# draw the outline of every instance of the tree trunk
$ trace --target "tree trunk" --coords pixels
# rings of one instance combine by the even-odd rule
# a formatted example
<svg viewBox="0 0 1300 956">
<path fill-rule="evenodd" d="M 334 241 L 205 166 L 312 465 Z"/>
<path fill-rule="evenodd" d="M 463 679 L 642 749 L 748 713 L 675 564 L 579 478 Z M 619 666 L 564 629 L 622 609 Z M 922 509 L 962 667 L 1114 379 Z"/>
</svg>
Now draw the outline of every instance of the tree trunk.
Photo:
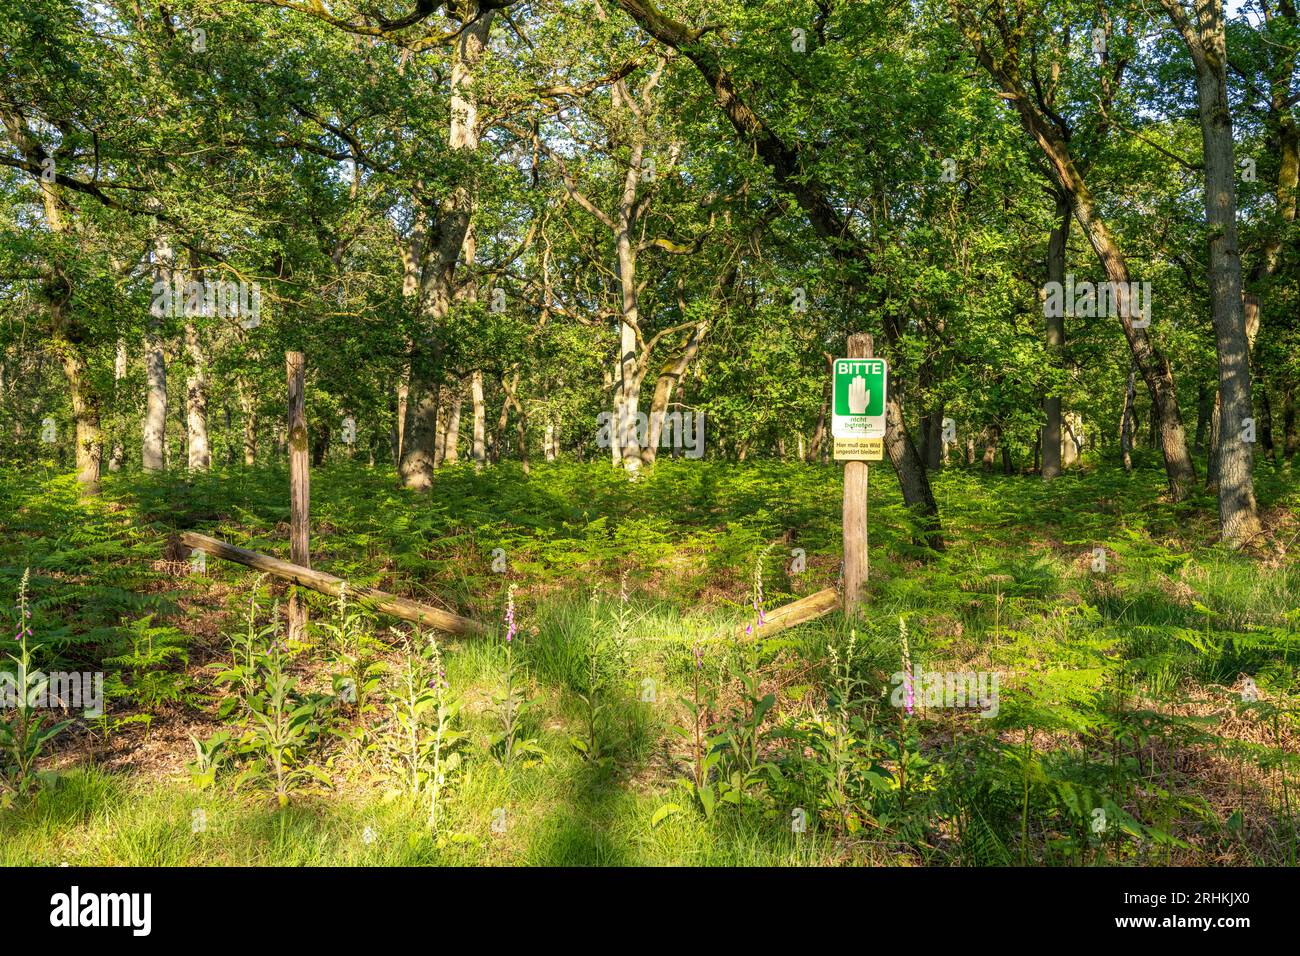
<svg viewBox="0 0 1300 956">
<path fill-rule="evenodd" d="M 515 371 L 513 378 L 503 375 L 502 382 L 505 395 L 500 426 L 501 442 L 505 442 L 504 431 L 508 410 L 512 405 L 516 412 L 516 449 L 525 475 L 531 472 L 527 441 L 527 417 L 524 405 L 518 396 L 520 374 Z"/>
<path fill-rule="evenodd" d="M 141 465 L 145 471 L 162 471 L 166 464 L 166 428 L 168 405 L 165 358 L 159 323 L 151 322 L 145 340 L 146 396 L 146 413 L 143 428 Z"/>
<path fill-rule="evenodd" d="M 521 403 L 516 403 L 517 414 L 516 423 L 516 443 L 518 456 L 521 462 L 524 474 L 529 474 L 531 469 L 527 441 L 527 418 Z"/>
<path fill-rule="evenodd" d="M 1069 227 L 1073 213 L 1068 192 L 1057 189 L 1055 203 L 1056 222 L 1049 236 L 1047 263 L 1047 282 L 1064 283 Z M 1062 469 L 1061 452 L 1062 432 L 1060 395 L 1049 392 L 1044 399 L 1045 424 L 1042 433 L 1042 458 L 1041 475 L 1044 480 L 1051 480 L 1060 476 Z M 1046 342 L 1049 363 L 1058 370 L 1064 365 L 1065 310 L 1061 309 L 1059 315 L 1045 316 Z"/>
<path fill-rule="evenodd" d="M 1251 281 L 1257 285 L 1268 280 L 1276 273 L 1286 239 L 1297 216 L 1297 196 L 1300 183 L 1300 128 L 1293 110 L 1293 91 L 1295 70 L 1300 50 L 1295 44 L 1268 44 L 1265 49 L 1266 56 L 1274 59 L 1265 67 L 1269 80 L 1268 111 L 1264 121 L 1265 143 L 1275 147 L 1278 159 L 1274 193 L 1280 228 L 1274 229 L 1266 241 L 1260 258 L 1251 272 Z M 1285 0 L 1274 8 L 1272 15 L 1274 25 L 1284 20 L 1293 32 L 1299 25 L 1294 2 Z"/>
<path fill-rule="evenodd" d="M 672 401 L 675 390 L 690 363 L 694 360 L 708 329 L 708 323 L 700 323 L 694 328 L 686 342 L 673 358 L 664 364 L 656 381 L 649 414 L 646 444 L 641 453 L 644 465 L 653 465 L 661 442 L 667 408 Z"/>
<path fill-rule="evenodd" d="M 985 472 L 991 472 L 994 466 L 997 453 L 1001 438 L 1001 427 L 996 423 L 992 423 L 985 429 L 985 445 L 982 460 L 982 467 Z"/>
<path fill-rule="evenodd" d="M 1207 465 L 1206 488 L 1217 493 L 1219 477 L 1219 467 L 1220 435 L 1223 425 L 1220 395 L 1216 389 L 1210 418 L 1209 439 L 1207 445 Z"/>
<path fill-rule="evenodd" d="M 885 448 L 898 477 L 905 504 L 914 509 L 922 530 L 917 540 L 935 551 L 944 551 L 944 543 L 938 517 L 938 508 L 922 461 L 906 429 L 900 397 L 901 385 L 891 380 L 887 391 Z"/>
<path fill-rule="evenodd" d="M 114 415 L 114 438 L 108 466 L 110 472 L 119 472 L 125 463 L 125 453 L 124 434 L 125 424 L 121 409 L 120 382 L 126 377 L 128 360 L 126 343 L 124 339 L 119 338 L 116 345 L 114 369 L 114 404 L 117 409 Z"/>
<path fill-rule="evenodd" d="M 1085 204 L 1076 202 L 1076 211 L 1081 205 L 1087 208 L 1086 220 L 1081 220 L 1110 281 L 1116 284 L 1122 325 L 1137 367 L 1151 395 L 1159 446 L 1163 454 L 1171 499 L 1178 501 L 1185 498 L 1196 477 L 1195 468 L 1190 456 L 1177 399 L 1172 370 L 1167 357 L 1155 347 L 1145 330 L 1133 327 L 1130 301 L 1127 292 L 1130 279 L 1126 261 L 1112 241 L 1109 232 L 1095 215 L 1090 196 Z"/>
<path fill-rule="evenodd" d="M 167 381 L 163 337 L 166 300 L 161 303 L 155 297 L 145 335 L 146 399 L 146 412 L 142 437 L 142 466 L 145 471 L 160 471 L 166 468 L 166 428 L 168 412 Z M 174 289 L 174 272 L 173 253 L 166 238 L 155 238 L 153 252 L 155 289 L 160 282 L 168 289 Z"/>
<path fill-rule="evenodd" d="M 810 446 L 809 460 L 816 462 L 821 460 L 827 437 L 827 420 L 831 398 L 833 374 L 833 356 L 826 355 L 827 367 L 823 380 L 822 398 L 817 422 Z"/>
<path fill-rule="evenodd" d="M 477 469 L 481 469 L 486 461 L 486 446 L 485 442 L 486 426 L 486 412 L 484 396 L 483 375 L 482 371 L 477 369 L 472 372 L 471 379 L 471 392 L 473 412 L 473 458 Z"/>
<path fill-rule="evenodd" d="M 435 468 L 440 467 L 445 459 L 445 448 L 447 417 L 447 404 L 441 400 L 442 396 L 440 389 L 440 399 L 435 416 L 434 461 Z"/>
<path fill-rule="evenodd" d="M 1284 457 L 1289 461 L 1295 457 L 1300 451 L 1300 428 L 1297 421 L 1297 403 L 1294 385 L 1288 384 L 1283 391 L 1283 431 L 1284 435 L 1283 448 Z"/>
<path fill-rule="evenodd" d="M 286 372 L 288 387 L 288 412 L 287 417 L 291 516 L 290 525 L 290 546 L 291 562 L 303 568 L 310 568 L 309 528 L 310 498 L 309 434 L 305 408 L 305 357 L 302 352 L 288 351 L 286 355 Z M 306 608 L 296 588 L 291 591 L 289 607 L 289 640 L 304 640 L 307 621 Z"/>
<path fill-rule="evenodd" d="M 1130 370 L 1127 381 L 1124 404 L 1121 417 L 1121 446 L 1123 465 L 1126 471 L 1131 473 L 1133 468 L 1132 458 L 1134 423 L 1134 405 L 1136 393 L 1135 379 L 1136 375 L 1135 371 Z"/>
<path fill-rule="evenodd" d="M 928 470 L 937 471 L 942 468 L 944 457 L 943 422 L 945 415 L 944 406 L 941 402 L 927 415 L 928 425 L 925 434 L 926 459 L 925 464 Z"/>
<path fill-rule="evenodd" d="M 409 394 L 409 366 L 403 371 L 401 380 L 396 388 L 395 439 L 395 463 L 400 464 L 402 455 Z"/>
<path fill-rule="evenodd" d="M 188 464 L 188 471 L 209 471 L 211 464 L 211 457 L 207 419 L 207 395 L 206 358 L 201 345 L 197 329 L 193 322 L 189 320 L 185 327 L 185 342 L 191 368 L 186 383 L 186 400 Z"/>
<path fill-rule="evenodd" d="M 920 417 L 920 454 L 925 467 L 931 471 L 937 471 L 942 465 L 942 421 L 943 417 L 942 404 L 934 394 L 934 389 L 936 376 L 935 361 L 928 353 L 918 366 L 918 382 L 921 392 L 930 404 L 924 408 Z M 938 330 L 942 333 L 942 321 Z"/>
<path fill-rule="evenodd" d="M 638 140 L 633 147 L 633 155 L 625 183 L 625 200 L 629 215 L 621 217 L 616 237 L 622 316 L 620 331 L 621 419 L 619 429 L 619 442 L 623 467 L 633 477 L 639 472 L 641 464 L 640 437 L 638 433 L 639 392 L 640 384 L 636 333 L 639 322 L 636 282 L 635 255 L 632 248 L 631 221 L 630 212 L 635 200 L 642 146 Z M 626 198 L 630 188 L 631 200 Z"/>
<path fill-rule="evenodd" d="M 58 354 L 69 387 L 73 414 L 75 450 L 79 496 L 88 497 L 98 496 L 100 489 L 100 473 L 103 445 L 100 396 L 96 391 L 83 348 L 86 331 L 79 327 L 69 312 L 73 291 L 68 278 L 70 271 L 56 262 L 46 263 L 41 293 L 47 302 L 53 350 Z M 69 230 L 64 214 L 67 207 L 61 202 L 57 180 L 47 181 L 43 176 L 36 181 L 50 234 L 62 236 Z M 36 146 L 24 119 L 0 108 L 0 118 L 21 151 L 29 161 L 40 161 L 46 155 L 43 149 Z"/>
<path fill-rule="evenodd" d="M 620 469 L 622 463 L 622 450 L 620 442 L 623 419 L 622 384 L 621 366 L 616 362 L 612 383 L 613 401 L 613 416 L 609 431 L 610 448 L 613 466 Z"/>
<path fill-rule="evenodd" d="M 1247 418 L 1253 420 L 1252 388 L 1236 215 L 1236 169 L 1231 116 L 1228 99 L 1226 39 L 1222 0 L 1199 0 L 1195 6 L 1196 24 L 1189 21 L 1180 0 L 1161 0 L 1187 45 L 1195 65 L 1205 170 L 1205 202 L 1209 243 L 1208 273 L 1219 371 L 1218 493 L 1222 541 L 1237 548 L 1261 531 L 1253 483 L 1253 443 L 1242 439 Z"/>
<path fill-rule="evenodd" d="M 1062 416 L 1064 431 L 1062 446 L 1062 462 L 1064 468 L 1069 468 L 1076 464 L 1079 458 L 1082 444 L 1083 421 L 1081 416 L 1075 411 Z"/>
<path fill-rule="evenodd" d="M 491 444 L 491 458 L 494 463 L 499 463 L 502 458 L 507 441 L 506 436 L 506 428 L 508 424 L 511 404 L 506 386 L 508 378 L 503 374 L 501 381 L 503 398 L 500 411 Z"/>
<path fill-rule="evenodd" d="M 421 310 L 429 327 L 425 338 L 413 346 L 409 396 L 399 472 L 405 487 L 424 491 L 432 486 L 439 432 L 437 418 L 442 357 L 433 334 L 449 313 L 456 289 L 456 266 L 471 224 L 474 200 L 468 176 L 461 178 L 452 189 L 442 201 L 436 217 L 433 249 L 427 254 L 421 276 Z M 475 71 L 482 59 L 495 10 L 481 10 L 473 0 L 461 5 L 465 25 L 457 38 L 451 73 L 449 145 L 452 151 L 472 156 L 479 146 L 477 95 L 474 90 Z"/>
<path fill-rule="evenodd" d="M 251 388 L 246 379 L 241 376 L 236 380 L 243 423 L 243 458 L 245 466 L 252 467 L 256 464 L 257 444 L 257 404 Z"/>
<path fill-rule="evenodd" d="M 555 442 L 555 424 L 549 420 L 545 425 L 544 438 L 544 454 L 546 462 L 552 462 L 556 460 L 557 454 L 557 450 Z"/>
<path fill-rule="evenodd" d="M 1255 393 L 1258 399 L 1259 409 L 1259 440 L 1265 455 L 1272 463 L 1276 464 L 1277 458 L 1272 425 L 1272 407 L 1266 382 L 1262 375 L 1257 374 L 1255 380 Z"/>
<path fill-rule="evenodd" d="M 412 315 L 417 317 L 421 316 L 424 263 L 429 250 L 429 215 L 425 209 L 418 207 L 410 235 L 397 245 L 403 268 L 402 298 Z M 394 390 L 395 416 L 392 441 L 395 466 L 400 470 L 404 455 L 412 368 L 409 360 L 415 353 L 416 343 L 409 337 L 405 341 L 407 361 L 400 368 L 397 385 Z"/>
<path fill-rule="evenodd" d="M 236 452 L 237 444 L 234 438 L 234 419 L 230 403 L 228 399 L 222 402 L 222 408 L 226 446 L 225 463 L 226 467 L 233 467 L 236 462 Z"/>
<path fill-rule="evenodd" d="M 316 468 L 323 466 L 331 446 L 332 438 L 332 430 L 326 422 L 322 422 L 314 432 L 314 439 L 311 443 L 311 467 Z"/>
<path fill-rule="evenodd" d="M 447 463 L 456 463 L 459 459 L 459 437 L 461 416 L 463 404 L 463 382 L 457 384 L 450 404 L 447 409 L 445 434 L 443 440 L 443 451 L 442 462 Z"/>
<path fill-rule="evenodd" d="M 1198 387 L 1197 418 L 1197 426 L 1195 442 L 1195 447 L 1198 454 L 1205 453 L 1211 417 L 1213 412 L 1213 393 L 1203 381 Z"/>
<path fill-rule="evenodd" d="M 100 473 L 103 441 L 101 427 L 101 410 L 99 396 L 94 390 L 87 363 L 79 348 L 71 342 L 59 341 L 57 347 L 64 373 L 69 384 L 75 433 L 75 454 L 79 492 L 84 496 L 94 496 L 100 492 Z"/>
</svg>

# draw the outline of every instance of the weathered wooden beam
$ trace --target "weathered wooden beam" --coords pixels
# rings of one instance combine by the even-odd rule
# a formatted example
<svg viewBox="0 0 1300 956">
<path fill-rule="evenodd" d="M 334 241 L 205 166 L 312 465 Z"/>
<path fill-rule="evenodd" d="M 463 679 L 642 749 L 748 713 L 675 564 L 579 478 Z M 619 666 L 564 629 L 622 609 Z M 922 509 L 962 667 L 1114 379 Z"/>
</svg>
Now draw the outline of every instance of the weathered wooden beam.
<svg viewBox="0 0 1300 956">
<path fill-rule="evenodd" d="M 868 555 L 868 509 L 869 466 L 866 461 L 845 461 L 844 473 L 842 519 L 843 545 L 843 605 L 845 614 L 851 617 L 857 614 L 862 601 L 869 572 Z M 873 340 L 871 334 L 855 333 L 848 337 L 848 358 L 873 358 Z"/>
<path fill-rule="evenodd" d="M 338 577 L 236 546 L 196 532 L 187 531 L 180 535 L 181 542 L 191 548 L 268 573 L 324 594 L 337 597 L 345 582 Z M 435 607 L 373 589 L 347 584 L 348 593 L 359 601 L 389 615 L 458 635 L 481 636 L 489 633 L 489 628 L 475 621 Z"/>
<path fill-rule="evenodd" d="M 300 351 L 286 351 L 286 369 L 288 392 L 288 411 L 287 415 L 291 514 L 290 527 L 290 561 L 297 566 L 310 569 L 309 529 L 310 519 L 310 467 L 308 426 L 305 408 L 305 354 Z M 291 593 L 288 607 L 289 635 L 292 640 L 301 640 L 305 634 L 308 618 L 306 607 L 295 587 Z"/>
<path fill-rule="evenodd" d="M 822 616 L 840 607 L 840 595 L 836 588 L 832 587 L 821 590 L 810 595 L 765 613 L 765 623 L 761 626 L 755 626 L 750 634 L 746 635 L 746 624 L 738 627 L 738 637 L 758 639 Z"/>
</svg>

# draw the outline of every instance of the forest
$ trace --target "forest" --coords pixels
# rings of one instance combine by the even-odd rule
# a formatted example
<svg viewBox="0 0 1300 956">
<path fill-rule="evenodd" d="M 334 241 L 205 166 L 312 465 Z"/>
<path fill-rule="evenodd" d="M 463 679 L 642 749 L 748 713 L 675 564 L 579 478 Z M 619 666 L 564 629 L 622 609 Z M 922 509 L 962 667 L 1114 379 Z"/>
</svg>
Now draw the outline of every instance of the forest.
<svg viewBox="0 0 1300 956">
<path fill-rule="evenodd" d="M 1300 845 L 1300 21 L 1294 0 L 23 0 L 0 11 L 0 648 L 0 864 L 7 866 L 1295 866 Z"/>
</svg>

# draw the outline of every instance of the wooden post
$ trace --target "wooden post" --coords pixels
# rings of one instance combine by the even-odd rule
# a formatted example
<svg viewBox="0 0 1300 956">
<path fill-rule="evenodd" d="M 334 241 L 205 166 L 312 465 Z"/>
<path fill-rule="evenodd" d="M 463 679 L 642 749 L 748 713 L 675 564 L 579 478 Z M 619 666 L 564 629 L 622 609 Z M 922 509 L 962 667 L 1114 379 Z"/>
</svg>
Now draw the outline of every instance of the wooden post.
<svg viewBox="0 0 1300 956">
<path fill-rule="evenodd" d="M 290 531 L 290 550 L 292 563 L 310 569 L 309 544 L 310 484 L 310 454 L 305 406 L 305 354 L 297 351 L 286 351 L 286 366 L 288 389 L 288 446 L 291 514 Z M 289 640 L 304 639 L 307 620 L 307 611 L 297 586 L 291 588 L 289 606 Z"/>
<path fill-rule="evenodd" d="M 845 615 L 851 617 L 855 615 L 862 600 L 864 587 L 868 578 L 867 523 L 867 500 L 869 469 L 866 461 L 846 461 L 844 475 L 843 522 L 843 606 Z M 873 358 L 873 340 L 870 334 L 856 333 L 848 338 L 848 359 Z"/>
</svg>

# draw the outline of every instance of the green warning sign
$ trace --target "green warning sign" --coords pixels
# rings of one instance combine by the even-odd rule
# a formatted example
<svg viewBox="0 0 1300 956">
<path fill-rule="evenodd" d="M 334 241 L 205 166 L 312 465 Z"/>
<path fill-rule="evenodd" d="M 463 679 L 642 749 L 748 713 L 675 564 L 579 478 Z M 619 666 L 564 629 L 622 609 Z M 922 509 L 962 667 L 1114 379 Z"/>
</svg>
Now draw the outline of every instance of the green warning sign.
<svg viewBox="0 0 1300 956">
<path fill-rule="evenodd" d="M 886 360 L 877 358 L 867 359 L 840 358 L 833 362 L 833 401 L 832 438 L 879 438 L 885 435 L 886 406 L 888 370 Z"/>
</svg>

